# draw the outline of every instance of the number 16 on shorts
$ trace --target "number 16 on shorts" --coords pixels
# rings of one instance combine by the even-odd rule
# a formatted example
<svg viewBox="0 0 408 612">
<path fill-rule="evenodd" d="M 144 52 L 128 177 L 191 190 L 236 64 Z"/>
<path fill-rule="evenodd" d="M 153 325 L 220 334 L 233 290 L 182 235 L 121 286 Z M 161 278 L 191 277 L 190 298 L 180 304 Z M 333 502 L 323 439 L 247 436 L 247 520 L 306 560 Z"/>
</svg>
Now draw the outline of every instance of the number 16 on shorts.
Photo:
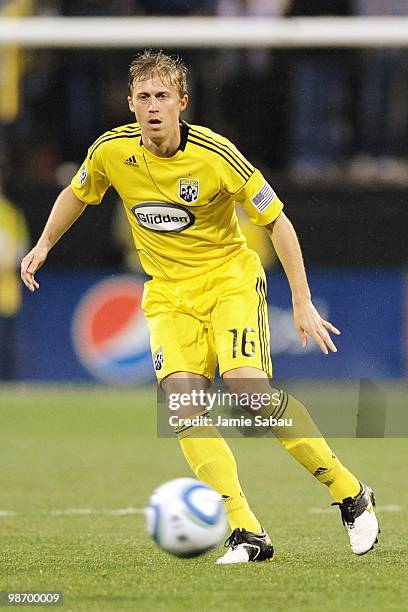
<svg viewBox="0 0 408 612">
<path fill-rule="evenodd" d="M 220 369 L 221 373 L 231 369 L 242 367 L 251 367 L 263 370 L 270 378 L 272 374 L 272 366 L 270 353 L 269 336 L 269 331 L 264 324 L 259 326 L 246 326 L 242 328 L 236 327 L 232 327 L 227 330 L 227 335 L 224 335 L 224 349 L 220 361 Z"/>
<path fill-rule="evenodd" d="M 228 330 L 233 335 L 232 342 L 232 358 L 237 358 L 238 352 L 238 346 L 240 346 L 240 354 L 245 357 L 253 357 L 255 354 L 255 340 L 250 337 L 250 333 L 254 333 L 255 331 L 253 328 L 247 327 L 243 329 L 243 330 L 241 335 L 238 329 L 234 328 Z"/>
</svg>

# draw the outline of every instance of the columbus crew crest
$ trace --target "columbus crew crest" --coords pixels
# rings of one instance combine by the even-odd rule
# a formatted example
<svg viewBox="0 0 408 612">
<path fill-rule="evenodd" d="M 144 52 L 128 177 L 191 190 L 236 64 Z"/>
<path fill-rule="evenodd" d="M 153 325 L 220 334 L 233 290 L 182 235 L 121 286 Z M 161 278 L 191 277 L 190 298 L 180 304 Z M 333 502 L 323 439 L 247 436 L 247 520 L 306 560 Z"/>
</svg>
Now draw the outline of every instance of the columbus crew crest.
<svg viewBox="0 0 408 612">
<path fill-rule="evenodd" d="M 153 359 L 154 367 L 155 371 L 161 371 L 163 367 L 164 363 L 164 359 L 163 348 L 159 347 L 155 352 L 153 355 Z"/>
<path fill-rule="evenodd" d="M 195 179 L 183 178 L 179 178 L 179 197 L 187 203 L 195 202 L 198 198 L 199 186 L 199 181 Z"/>
</svg>

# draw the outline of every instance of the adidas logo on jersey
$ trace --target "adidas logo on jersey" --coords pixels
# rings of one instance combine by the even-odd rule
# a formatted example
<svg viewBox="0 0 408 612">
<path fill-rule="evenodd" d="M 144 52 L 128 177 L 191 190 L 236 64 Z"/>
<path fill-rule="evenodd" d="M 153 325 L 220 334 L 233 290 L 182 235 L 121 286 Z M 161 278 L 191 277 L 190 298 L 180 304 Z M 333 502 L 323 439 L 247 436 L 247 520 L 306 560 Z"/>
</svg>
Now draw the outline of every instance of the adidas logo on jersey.
<svg viewBox="0 0 408 612">
<path fill-rule="evenodd" d="M 139 165 L 135 156 L 133 154 L 132 156 L 126 159 L 124 163 L 127 165 L 137 167 L 139 167 Z"/>
</svg>

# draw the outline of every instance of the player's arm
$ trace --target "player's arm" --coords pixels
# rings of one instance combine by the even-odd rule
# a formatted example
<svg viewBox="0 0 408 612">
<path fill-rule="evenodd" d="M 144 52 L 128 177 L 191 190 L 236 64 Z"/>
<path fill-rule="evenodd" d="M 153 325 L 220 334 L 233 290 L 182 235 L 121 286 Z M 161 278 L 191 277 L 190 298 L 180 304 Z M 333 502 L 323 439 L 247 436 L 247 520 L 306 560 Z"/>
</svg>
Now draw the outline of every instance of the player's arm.
<svg viewBox="0 0 408 612">
<path fill-rule="evenodd" d="M 226 164 L 223 169 L 223 178 L 225 191 L 232 195 L 236 202 L 240 203 L 249 216 L 251 222 L 257 225 L 267 227 L 276 252 L 282 264 L 291 287 L 295 326 L 303 347 L 307 346 L 308 336 L 312 337 L 323 353 L 328 354 L 328 349 L 335 352 L 337 350 L 329 335 L 328 330 L 336 334 L 340 333 L 332 324 L 322 318 L 312 303 L 300 246 L 294 229 L 291 223 L 282 211 L 283 205 L 272 188 L 259 171 L 249 164 L 230 143 L 230 153 L 235 162 L 233 166 Z"/>
<path fill-rule="evenodd" d="M 291 289 L 295 326 L 303 347 L 307 347 L 308 335 L 312 338 L 324 353 L 328 355 L 328 349 L 334 352 L 338 351 L 328 333 L 329 331 L 339 336 L 340 331 L 329 322 L 324 320 L 320 315 L 312 302 L 310 289 L 308 283 L 301 250 L 297 236 L 292 224 L 282 211 L 275 220 L 266 226 L 276 252 L 282 264 Z"/>
<path fill-rule="evenodd" d="M 79 200 L 72 190 L 71 186 L 68 186 L 60 193 L 55 202 L 43 231 L 36 245 L 23 259 L 21 265 L 21 278 L 28 289 L 33 292 L 40 287 L 35 278 L 35 274 L 41 267 L 45 261 L 48 254 L 51 249 L 78 218 L 86 208 L 86 204 Z"/>
</svg>

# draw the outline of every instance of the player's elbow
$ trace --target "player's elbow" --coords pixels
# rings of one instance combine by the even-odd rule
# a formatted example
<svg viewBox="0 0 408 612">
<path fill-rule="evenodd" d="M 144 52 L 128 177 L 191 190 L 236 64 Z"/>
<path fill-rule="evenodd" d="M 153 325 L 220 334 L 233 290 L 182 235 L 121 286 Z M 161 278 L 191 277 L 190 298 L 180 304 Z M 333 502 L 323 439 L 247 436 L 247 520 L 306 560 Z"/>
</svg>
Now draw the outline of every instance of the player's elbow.
<svg viewBox="0 0 408 612">
<path fill-rule="evenodd" d="M 68 186 L 64 188 L 60 195 L 64 200 L 68 200 L 69 201 L 71 205 L 76 206 L 79 210 L 83 210 L 86 208 L 87 204 L 81 201 L 77 196 L 71 186 L 72 185 L 68 185 Z"/>
<path fill-rule="evenodd" d="M 273 221 L 265 226 L 265 229 L 269 232 L 267 233 L 272 233 L 278 220 L 283 216 L 285 216 L 283 212 L 281 212 Z"/>
</svg>

